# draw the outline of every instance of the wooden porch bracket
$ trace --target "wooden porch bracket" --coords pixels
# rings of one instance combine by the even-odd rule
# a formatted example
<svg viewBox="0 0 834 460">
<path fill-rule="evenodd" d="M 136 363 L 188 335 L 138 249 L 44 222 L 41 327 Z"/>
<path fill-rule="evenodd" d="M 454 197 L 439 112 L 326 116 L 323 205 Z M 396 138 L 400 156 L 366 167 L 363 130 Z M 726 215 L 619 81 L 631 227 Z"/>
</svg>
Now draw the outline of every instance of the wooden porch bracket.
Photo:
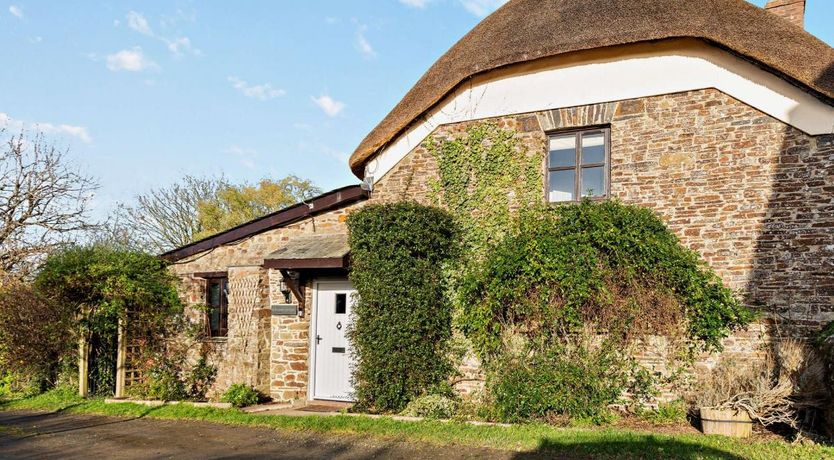
<svg viewBox="0 0 834 460">
<path fill-rule="evenodd" d="M 300 273 L 296 279 L 292 278 L 289 274 L 289 270 L 285 269 L 281 269 L 280 272 L 287 286 L 298 301 L 299 309 L 304 312 L 305 302 L 305 285 Z"/>
</svg>

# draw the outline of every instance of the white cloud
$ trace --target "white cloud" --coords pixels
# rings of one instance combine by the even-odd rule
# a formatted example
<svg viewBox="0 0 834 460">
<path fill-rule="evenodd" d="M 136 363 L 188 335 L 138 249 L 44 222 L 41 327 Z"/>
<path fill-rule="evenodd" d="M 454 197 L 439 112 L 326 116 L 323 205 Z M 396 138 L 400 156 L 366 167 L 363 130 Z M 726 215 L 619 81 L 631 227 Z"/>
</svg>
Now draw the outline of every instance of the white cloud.
<svg viewBox="0 0 834 460">
<path fill-rule="evenodd" d="M 112 71 L 123 71 L 137 72 L 146 70 L 157 69 L 158 65 L 144 55 L 140 47 L 135 47 L 132 49 L 119 51 L 106 57 L 106 64 L 108 69 Z"/>
<path fill-rule="evenodd" d="M 29 128 L 39 131 L 45 134 L 56 135 L 68 135 L 76 138 L 87 144 L 91 144 L 93 140 L 86 127 L 63 124 L 56 124 L 41 122 L 28 123 L 11 117 L 5 113 L 0 113 L 0 128 L 4 128 L 13 131 L 20 131 Z"/>
<path fill-rule="evenodd" d="M 259 154 L 253 149 L 247 149 L 236 145 L 233 145 L 227 149 L 226 152 L 238 158 L 241 164 L 246 167 L 250 169 L 255 169 L 256 165 L 255 158 Z"/>
<path fill-rule="evenodd" d="M 283 96 L 287 93 L 282 89 L 275 89 L 268 83 L 254 85 L 250 85 L 245 81 L 235 76 L 231 76 L 226 79 L 231 83 L 234 88 L 247 97 L 263 100 L 267 100 Z"/>
<path fill-rule="evenodd" d="M 23 12 L 21 7 L 16 5 L 10 5 L 8 9 L 11 14 L 16 17 L 20 19 L 22 19 L 24 16 Z"/>
<path fill-rule="evenodd" d="M 376 57 L 377 54 L 373 47 L 364 35 L 367 30 L 367 26 L 363 25 L 360 25 L 357 31 L 355 45 L 362 55 L 367 58 L 371 58 Z"/>
<path fill-rule="evenodd" d="M 134 11 L 130 11 L 127 15 L 127 23 L 130 28 L 139 33 L 148 36 L 153 37 L 155 36 L 147 20 L 143 14 Z"/>
<path fill-rule="evenodd" d="M 311 97 L 314 103 L 325 112 L 328 116 L 333 117 L 337 116 L 342 112 L 345 107 L 345 104 L 341 102 L 334 99 L 328 95 L 323 94 L 319 98 Z"/>
<path fill-rule="evenodd" d="M 402 4 L 410 7 L 422 9 L 426 7 L 431 0 L 400 0 L 398 1 Z"/>
<path fill-rule="evenodd" d="M 180 56 L 185 52 L 189 52 L 195 55 L 201 55 L 201 50 L 193 49 L 190 39 L 186 37 L 167 38 L 154 32 L 148 21 L 143 14 L 135 11 L 130 11 L 126 16 L 128 27 L 133 30 L 143 35 L 160 41 L 164 43 L 169 51 L 176 56 Z"/>
<path fill-rule="evenodd" d="M 479 17 L 484 17 L 507 2 L 509 0 L 458 0 L 461 5 L 469 12 Z"/>
</svg>

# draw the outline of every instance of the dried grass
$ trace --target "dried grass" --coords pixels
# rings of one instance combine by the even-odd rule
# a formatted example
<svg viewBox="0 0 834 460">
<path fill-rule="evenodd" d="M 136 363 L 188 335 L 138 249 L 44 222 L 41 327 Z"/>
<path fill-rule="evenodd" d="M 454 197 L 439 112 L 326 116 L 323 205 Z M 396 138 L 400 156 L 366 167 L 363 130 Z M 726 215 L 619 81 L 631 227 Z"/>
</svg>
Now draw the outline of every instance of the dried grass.
<svg viewBox="0 0 834 460">
<path fill-rule="evenodd" d="M 751 418 L 765 426 L 784 424 L 796 429 L 800 429 L 800 412 L 806 409 L 822 407 L 829 400 L 824 381 L 825 370 L 823 362 L 813 350 L 797 339 L 785 339 L 775 343 L 763 362 L 742 362 L 736 359 L 723 359 L 710 375 L 700 379 L 698 387 L 690 397 L 697 406 L 720 409 L 745 410 Z"/>
</svg>

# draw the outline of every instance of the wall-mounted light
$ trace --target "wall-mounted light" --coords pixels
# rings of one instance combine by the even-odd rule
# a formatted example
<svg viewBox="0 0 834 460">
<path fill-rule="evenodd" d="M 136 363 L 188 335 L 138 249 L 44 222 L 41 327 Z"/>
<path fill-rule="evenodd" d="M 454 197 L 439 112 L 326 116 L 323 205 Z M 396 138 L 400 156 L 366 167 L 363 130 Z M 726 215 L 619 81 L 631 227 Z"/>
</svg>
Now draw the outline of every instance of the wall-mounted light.
<svg viewBox="0 0 834 460">
<path fill-rule="evenodd" d="M 286 304 L 290 304 L 291 302 L 291 291 L 284 278 L 281 278 L 279 285 L 279 288 L 284 297 L 284 303 Z"/>
</svg>

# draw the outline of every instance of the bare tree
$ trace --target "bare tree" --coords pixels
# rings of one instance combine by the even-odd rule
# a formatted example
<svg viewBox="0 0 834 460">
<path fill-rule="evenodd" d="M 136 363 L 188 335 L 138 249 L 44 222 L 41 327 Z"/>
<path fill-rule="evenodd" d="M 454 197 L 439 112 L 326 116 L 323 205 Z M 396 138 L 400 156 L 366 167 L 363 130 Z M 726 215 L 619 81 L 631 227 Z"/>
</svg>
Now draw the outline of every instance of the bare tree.
<svg viewBox="0 0 834 460">
<path fill-rule="evenodd" d="M 58 247 L 70 242 L 82 232 L 93 228 L 87 218 L 88 204 L 97 185 L 93 179 L 82 174 L 70 165 L 66 157 L 67 150 L 60 150 L 46 140 L 41 132 L 29 137 L 23 132 L 11 137 L 0 150 L 0 272 L 26 274 L 46 254 Z M 0 138 L 5 134 L 5 130 L 0 128 Z"/>
<path fill-rule="evenodd" d="M 157 253 L 188 244 L 203 230 L 198 214 L 198 205 L 203 202 L 216 200 L 218 192 L 229 186 L 224 178 L 198 177 L 187 175 L 179 182 L 168 186 L 154 189 L 136 197 L 136 204 L 132 206 L 121 205 L 105 225 L 107 229 L 105 237 L 116 241 L 117 245 Z"/>
</svg>

